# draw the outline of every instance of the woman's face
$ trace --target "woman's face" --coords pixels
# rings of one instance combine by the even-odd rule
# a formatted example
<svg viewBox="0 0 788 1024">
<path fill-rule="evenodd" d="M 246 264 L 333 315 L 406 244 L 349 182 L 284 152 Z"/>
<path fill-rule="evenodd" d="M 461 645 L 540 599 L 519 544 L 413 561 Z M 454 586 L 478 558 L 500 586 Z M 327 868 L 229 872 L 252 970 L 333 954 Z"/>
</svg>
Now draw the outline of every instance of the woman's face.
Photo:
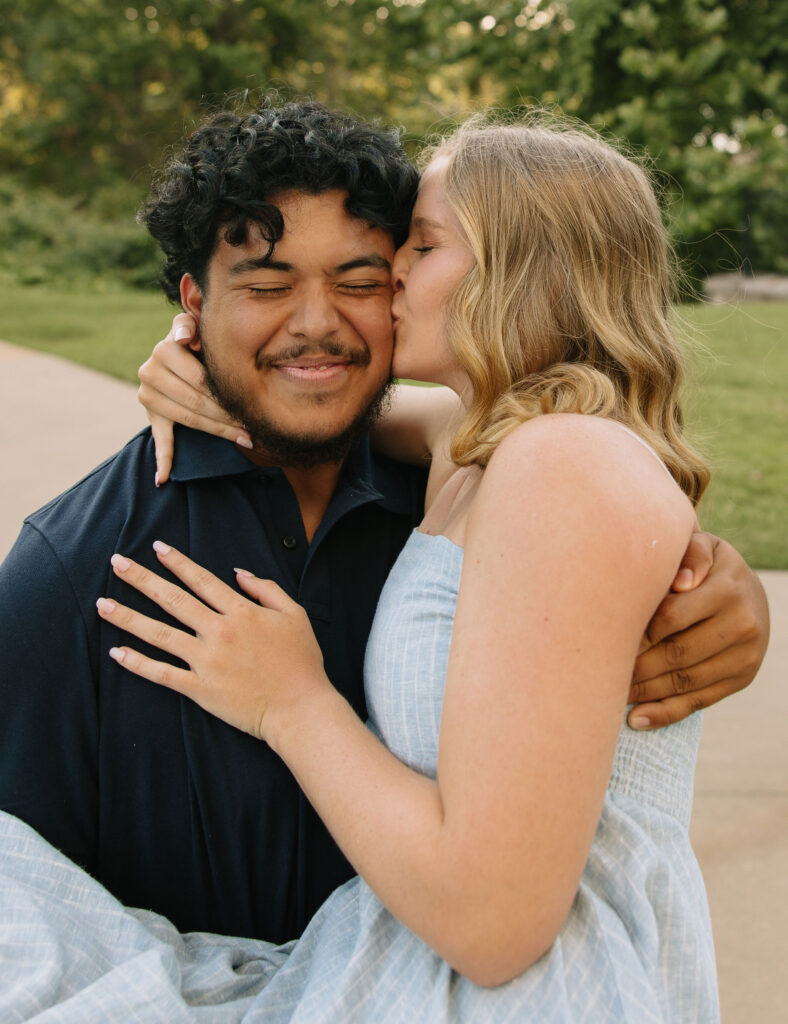
<svg viewBox="0 0 788 1024">
<path fill-rule="evenodd" d="M 444 329 L 444 310 L 447 302 L 475 261 L 458 220 L 444 199 L 443 183 L 448 156 L 439 154 L 431 161 L 421 179 L 408 237 L 395 256 L 392 273 L 394 288 L 392 309 L 395 333 L 393 371 L 395 376 L 445 384 L 461 395 L 469 389 L 468 378 L 449 348 Z"/>
</svg>

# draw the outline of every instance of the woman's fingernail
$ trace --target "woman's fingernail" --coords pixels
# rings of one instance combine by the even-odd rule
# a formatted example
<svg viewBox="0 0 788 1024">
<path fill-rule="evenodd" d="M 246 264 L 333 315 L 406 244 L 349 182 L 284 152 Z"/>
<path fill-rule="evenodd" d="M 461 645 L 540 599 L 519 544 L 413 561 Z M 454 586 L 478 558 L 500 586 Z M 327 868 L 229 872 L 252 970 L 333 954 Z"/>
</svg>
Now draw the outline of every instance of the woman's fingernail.
<svg viewBox="0 0 788 1024">
<path fill-rule="evenodd" d="M 163 555 L 167 555 L 171 550 L 170 546 L 159 540 L 154 541 L 152 546 L 156 552 Z"/>
<path fill-rule="evenodd" d="M 119 648 L 114 647 L 109 649 L 109 656 L 118 662 L 122 663 L 125 657 L 125 652 Z"/>
<path fill-rule="evenodd" d="M 253 449 L 253 442 L 249 439 L 240 435 L 236 440 L 236 444 L 242 447 L 250 450 Z"/>
<path fill-rule="evenodd" d="M 176 329 L 174 336 L 175 340 L 178 341 L 191 338 L 193 333 L 187 326 L 181 326 Z"/>
<path fill-rule="evenodd" d="M 111 563 L 118 571 L 123 572 L 129 568 L 131 564 L 130 560 L 119 554 L 113 554 L 111 558 Z"/>
<path fill-rule="evenodd" d="M 96 606 L 99 612 L 108 614 L 114 612 L 116 608 L 115 602 L 102 597 L 96 601 Z"/>
<path fill-rule="evenodd" d="M 159 482 L 159 475 L 158 470 L 155 474 L 154 480 L 156 488 L 160 487 Z"/>
<path fill-rule="evenodd" d="M 238 575 L 250 578 L 254 578 L 254 574 L 247 570 L 240 568 L 234 568 L 234 572 Z"/>
<path fill-rule="evenodd" d="M 650 729 L 652 723 L 649 717 L 640 715 L 632 717 L 629 721 L 630 727 L 636 730 Z"/>
</svg>

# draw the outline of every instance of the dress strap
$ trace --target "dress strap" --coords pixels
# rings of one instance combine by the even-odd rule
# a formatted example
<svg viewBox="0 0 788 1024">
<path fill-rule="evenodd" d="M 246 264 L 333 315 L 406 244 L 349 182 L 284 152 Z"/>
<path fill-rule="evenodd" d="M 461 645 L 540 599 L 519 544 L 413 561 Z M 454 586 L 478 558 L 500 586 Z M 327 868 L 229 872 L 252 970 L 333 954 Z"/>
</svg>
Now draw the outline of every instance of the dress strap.
<svg viewBox="0 0 788 1024">
<path fill-rule="evenodd" d="M 629 434 L 645 448 L 657 460 L 668 475 L 673 479 L 673 475 L 664 462 L 651 445 L 650 445 L 632 429 L 615 420 L 610 420 L 623 430 Z"/>
</svg>

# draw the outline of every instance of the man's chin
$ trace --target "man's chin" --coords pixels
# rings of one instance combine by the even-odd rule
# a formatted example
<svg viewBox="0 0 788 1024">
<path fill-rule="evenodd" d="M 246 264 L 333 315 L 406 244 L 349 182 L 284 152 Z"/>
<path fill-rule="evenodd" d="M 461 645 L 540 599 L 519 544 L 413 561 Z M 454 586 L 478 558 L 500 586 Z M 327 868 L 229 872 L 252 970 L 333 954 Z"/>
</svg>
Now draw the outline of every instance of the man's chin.
<svg viewBox="0 0 788 1024">
<path fill-rule="evenodd" d="M 278 424 L 245 407 L 245 403 L 237 401 L 236 396 L 226 392 L 209 379 L 214 396 L 233 417 L 243 423 L 252 438 L 254 449 L 248 453 L 249 457 L 261 464 L 301 469 L 311 469 L 321 465 L 341 463 L 361 438 L 371 427 L 388 405 L 393 378 L 389 378 L 369 406 L 338 430 L 331 430 L 331 424 L 325 431 L 285 430 Z"/>
<path fill-rule="evenodd" d="M 321 465 L 339 463 L 343 461 L 365 431 L 361 429 L 349 429 L 337 434 L 326 436 L 298 433 L 291 434 L 271 429 L 260 429 L 259 424 L 246 424 L 255 448 L 247 455 L 262 464 L 298 469 L 312 469 Z"/>
</svg>

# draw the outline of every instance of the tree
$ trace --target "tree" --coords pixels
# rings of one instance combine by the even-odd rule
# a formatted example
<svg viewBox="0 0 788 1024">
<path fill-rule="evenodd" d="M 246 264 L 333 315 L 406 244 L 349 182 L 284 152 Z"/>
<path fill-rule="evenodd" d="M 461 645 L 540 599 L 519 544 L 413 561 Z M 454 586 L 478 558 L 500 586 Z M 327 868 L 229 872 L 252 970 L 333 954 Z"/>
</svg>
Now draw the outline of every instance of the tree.
<svg viewBox="0 0 788 1024">
<path fill-rule="evenodd" d="M 743 254 L 756 269 L 788 270 L 786 180 L 788 176 L 788 5 L 764 0 L 295 0 L 149 0 L 124 0 L 125 6 L 89 0 L 0 0 L 0 170 L 69 196 L 106 217 L 136 206 L 161 155 L 203 112 L 205 103 L 222 103 L 228 93 L 265 91 L 273 86 L 407 126 L 414 150 L 419 139 L 479 105 L 510 107 L 533 102 L 555 106 L 647 151 L 666 185 L 674 235 L 688 268 L 700 274 L 737 265 Z"/>
<path fill-rule="evenodd" d="M 788 5 L 761 0 L 528 0 L 521 2 L 453 4 L 453 11 L 462 13 L 464 32 L 457 56 L 474 62 L 473 78 L 481 88 L 496 83 L 495 100 L 505 107 L 531 101 L 555 105 L 649 153 L 667 188 L 674 237 L 688 268 L 698 274 L 735 267 L 744 255 L 756 268 L 788 271 L 788 207 L 785 182 L 788 178 Z"/>
</svg>

